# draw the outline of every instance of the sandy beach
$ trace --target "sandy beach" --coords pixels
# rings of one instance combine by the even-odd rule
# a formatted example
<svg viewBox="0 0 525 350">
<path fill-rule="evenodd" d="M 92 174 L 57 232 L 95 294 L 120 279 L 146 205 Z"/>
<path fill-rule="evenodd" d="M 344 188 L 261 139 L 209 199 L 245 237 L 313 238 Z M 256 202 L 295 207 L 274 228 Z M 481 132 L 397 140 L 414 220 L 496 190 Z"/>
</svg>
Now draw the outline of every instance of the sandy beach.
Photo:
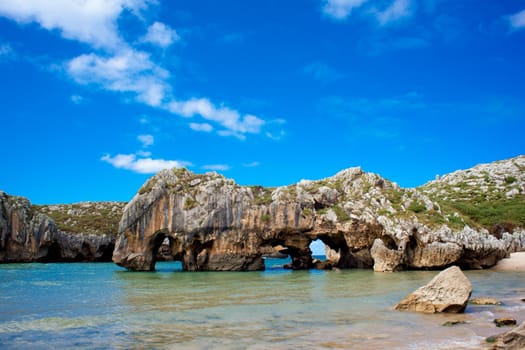
<svg viewBox="0 0 525 350">
<path fill-rule="evenodd" d="M 516 253 L 511 253 L 510 257 L 501 260 L 491 269 L 499 271 L 521 271 L 525 272 L 525 252 L 514 252 Z"/>
</svg>

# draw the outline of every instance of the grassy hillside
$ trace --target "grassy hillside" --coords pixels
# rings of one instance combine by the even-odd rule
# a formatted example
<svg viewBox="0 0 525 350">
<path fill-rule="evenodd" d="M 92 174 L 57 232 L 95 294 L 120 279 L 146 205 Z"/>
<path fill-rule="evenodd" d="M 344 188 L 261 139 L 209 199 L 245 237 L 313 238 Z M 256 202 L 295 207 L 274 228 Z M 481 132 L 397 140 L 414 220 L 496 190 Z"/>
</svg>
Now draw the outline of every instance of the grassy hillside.
<svg viewBox="0 0 525 350">
<path fill-rule="evenodd" d="M 118 226 L 126 202 L 81 202 L 83 203 L 51 205 L 33 206 L 33 209 L 52 218 L 55 222 L 58 228 L 62 231 L 73 233 L 100 234 L 107 234 L 116 236 L 118 232 Z"/>
<path fill-rule="evenodd" d="M 418 189 L 440 204 L 442 212 L 452 218 L 452 223 L 458 226 L 465 223 L 475 227 L 484 227 L 496 235 L 504 230 L 511 230 L 517 227 L 525 228 L 525 155 L 514 158 L 476 166 L 470 169 L 457 171 L 446 175 L 441 178 L 426 184 Z"/>
</svg>

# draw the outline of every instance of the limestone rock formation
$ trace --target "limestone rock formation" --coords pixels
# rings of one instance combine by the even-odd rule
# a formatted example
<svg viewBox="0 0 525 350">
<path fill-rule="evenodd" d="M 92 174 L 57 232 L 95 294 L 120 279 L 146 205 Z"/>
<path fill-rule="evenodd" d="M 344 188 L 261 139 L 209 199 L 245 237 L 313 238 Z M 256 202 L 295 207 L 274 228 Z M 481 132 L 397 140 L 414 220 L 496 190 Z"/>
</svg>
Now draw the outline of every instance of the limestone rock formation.
<svg viewBox="0 0 525 350">
<path fill-rule="evenodd" d="M 472 291 L 472 286 L 469 280 L 457 266 L 453 266 L 441 272 L 436 276 L 425 286 L 421 287 L 406 297 L 395 306 L 396 310 L 412 311 L 428 313 L 438 313 L 442 312 L 451 313 L 459 313 L 464 312 Z"/>
<path fill-rule="evenodd" d="M 33 207 L 27 198 L 10 196 L 0 190 L 0 262 L 59 262 L 82 261 L 110 261 L 115 239 L 114 235 L 74 234 L 59 230 L 54 220 L 38 211 L 38 207 Z"/>
<path fill-rule="evenodd" d="M 518 326 L 509 331 L 500 335 L 496 338 L 496 342 L 493 347 L 494 350 L 516 350 L 525 349 L 525 322 L 523 322 Z"/>
<path fill-rule="evenodd" d="M 216 173 L 196 174 L 184 169 L 165 170 L 150 178 L 126 207 L 119 228 L 119 234 L 112 260 L 120 265 L 133 270 L 153 270 L 160 245 L 167 237 L 173 259 L 182 261 L 183 269 L 192 271 L 211 270 L 256 270 L 264 268 L 262 257 L 278 247 L 280 252 L 291 256 L 293 269 L 311 268 L 313 264 L 309 243 L 319 238 L 326 244 L 330 266 L 341 268 L 357 267 L 388 271 L 410 268 L 423 269 L 441 269 L 455 264 L 465 268 L 484 268 L 492 266 L 511 252 L 525 247 L 525 231 L 521 222 L 509 226 L 505 220 L 496 234 L 466 214 L 458 212 L 440 197 L 448 188 L 434 190 L 432 183 L 419 189 L 404 189 L 378 175 L 364 172 L 359 168 L 349 168 L 331 177 L 316 181 L 304 180 L 289 186 L 274 188 L 255 186 L 243 187 Z M 525 176 L 525 156 L 508 161 L 514 168 L 522 170 L 520 180 Z M 502 181 L 521 184 L 514 175 Z M 522 200 L 523 193 L 519 191 L 511 200 Z M 508 189 L 500 186 L 493 191 Z M 507 169 L 498 163 L 497 167 Z"/>
</svg>

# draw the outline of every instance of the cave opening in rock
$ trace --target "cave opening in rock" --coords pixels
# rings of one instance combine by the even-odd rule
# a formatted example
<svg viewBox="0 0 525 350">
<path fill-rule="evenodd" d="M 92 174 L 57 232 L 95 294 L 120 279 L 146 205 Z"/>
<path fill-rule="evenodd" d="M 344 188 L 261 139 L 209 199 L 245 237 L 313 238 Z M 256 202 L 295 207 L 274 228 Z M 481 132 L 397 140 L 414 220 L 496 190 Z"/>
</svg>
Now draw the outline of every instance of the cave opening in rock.
<svg viewBox="0 0 525 350">
<path fill-rule="evenodd" d="M 265 266 L 265 270 L 281 269 L 291 264 L 291 258 L 288 249 L 282 245 L 277 243 L 273 243 L 262 249 L 264 253 L 263 256 Z"/>
<path fill-rule="evenodd" d="M 171 237 L 163 233 L 157 234 L 153 240 L 152 255 L 153 263 L 156 271 L 164 272 L 175 271 L 183 271 L 182 260 L 182 256 L 174 252 L 174 239 Z"/>
<path fill-rule="evenodd" d="M 312 253 L 312 257 L 317 259 L 324 260 L 326 259 L 325 247 L 325 243 L 320 239 L 315 239 L 310 243 L 309 247 Z"/>
</svg>

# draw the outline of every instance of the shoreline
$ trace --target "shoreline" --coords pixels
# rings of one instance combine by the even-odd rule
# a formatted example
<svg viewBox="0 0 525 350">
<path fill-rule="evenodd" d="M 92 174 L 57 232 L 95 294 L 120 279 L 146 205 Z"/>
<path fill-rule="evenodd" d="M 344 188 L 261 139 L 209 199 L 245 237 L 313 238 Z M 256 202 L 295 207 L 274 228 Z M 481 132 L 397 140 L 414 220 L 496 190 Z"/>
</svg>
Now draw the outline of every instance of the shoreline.
<svg viewBox="0 0 525 350">
<path fill-rule="evenodd" d="M 519 252 L 511 253 L 509 258 L 505 258 L 499 261 L 496 265 L 491 268 L 491 270 L 502 271 L 525 272 L 525 251 Z"/>
</svg>

